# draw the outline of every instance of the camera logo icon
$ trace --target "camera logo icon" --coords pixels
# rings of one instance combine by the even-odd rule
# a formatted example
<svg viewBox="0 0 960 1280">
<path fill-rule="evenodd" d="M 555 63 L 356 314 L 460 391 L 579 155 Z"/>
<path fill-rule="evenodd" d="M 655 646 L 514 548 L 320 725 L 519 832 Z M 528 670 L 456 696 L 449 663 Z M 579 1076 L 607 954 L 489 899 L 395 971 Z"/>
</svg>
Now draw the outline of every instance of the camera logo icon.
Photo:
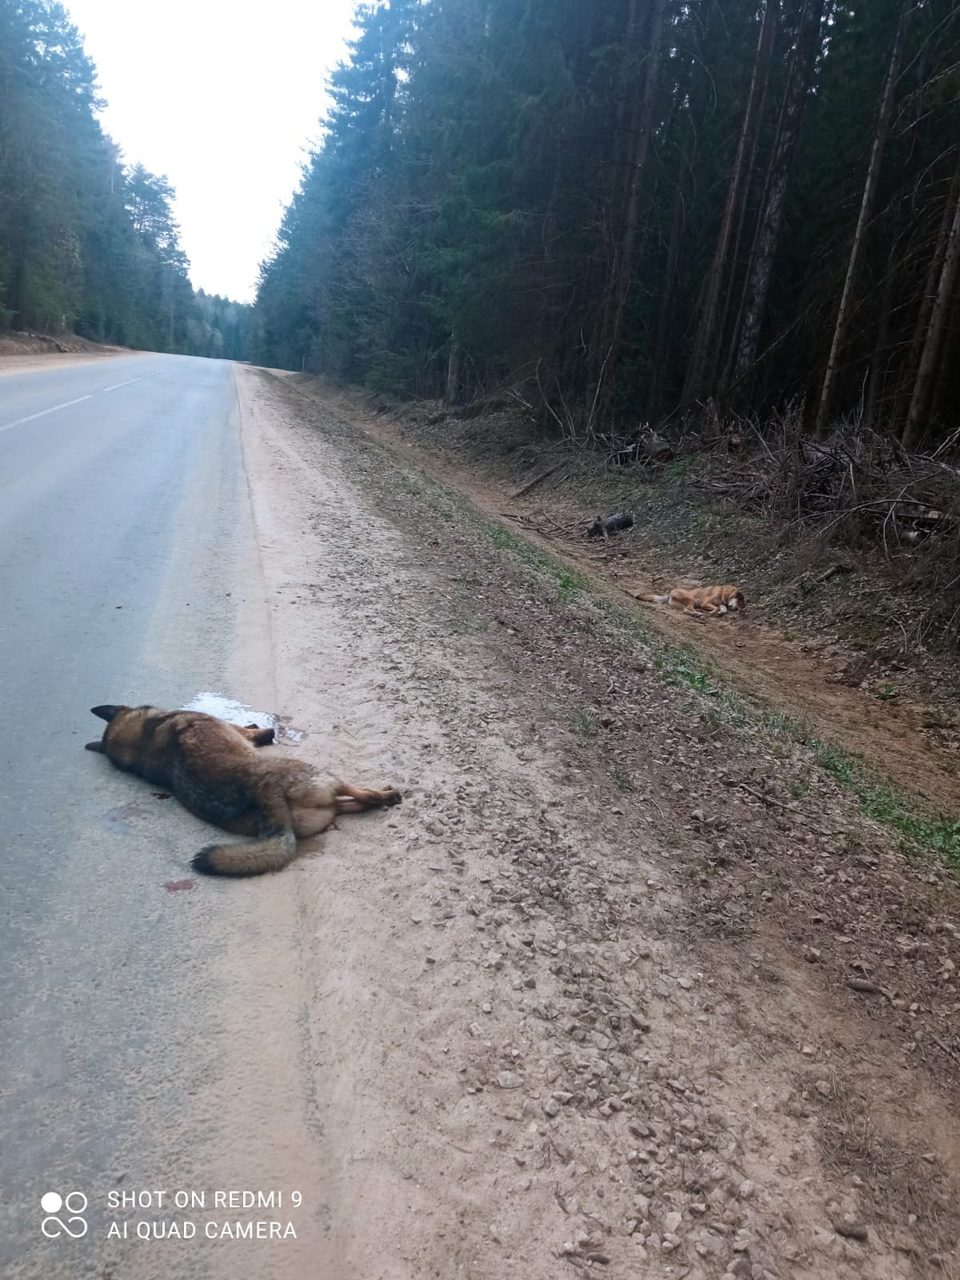
<svg viewBox="0 0 960 1280">
<path fill-rule="evenodd" d="M 41 1223 L 41 1231 L 47 1239 L 56 1239 L 66 1236 L 78 1240 L 87 1234 L 88 1224 L 83 1215 L 87 1209 L 88 1199 L 82 1192 L 72 1191 L 63 1196 L 54 1191 L 49 1191 L 42 1196 L 40 1204 L 45 1215 Z"/>
</svg>

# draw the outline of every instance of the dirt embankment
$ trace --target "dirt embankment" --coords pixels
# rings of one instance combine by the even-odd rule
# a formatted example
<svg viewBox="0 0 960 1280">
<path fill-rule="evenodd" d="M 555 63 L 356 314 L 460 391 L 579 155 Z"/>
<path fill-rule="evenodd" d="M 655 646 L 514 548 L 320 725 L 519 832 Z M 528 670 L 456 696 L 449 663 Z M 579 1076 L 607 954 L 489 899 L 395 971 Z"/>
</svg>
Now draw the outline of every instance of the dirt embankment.
<svg viewBox="0 0 960 1280">
<path fill-rule="evenodd" d="M 839 557 L 830 547 L 778 545 L 771 531 L 740 515 L 714 511 L 684 499 L 670 479 L 655 482 L 646 471 L 611 472 L 591 458 L 534 439 L 518 415 L 502 411 L 484 416 L 454 417 L 431 405 L 384 411 L 363 397 L 323 388 L 322 395 L 345 416 L 467 496 L 486 513 L 553 554 L 625 603 L 634 591 L 733 581 L 745 586 L 749 605 L 746 616 L 705 622 L 665 609 L 633 604 L 644 624 L 707 661 L 718 677 L 795 722 L 803 737 L 853 753 L 933 816 L 960 818 L 960 665 L 953 650 L 927 647 L 912 625 L 924 614 L 924 602 L 897 588 L 878 570 L 847 555 Z M 584 532 L 597 513 L 635 512 L 635 527 L 608 539 L 587 539 Z M 307 396 L 318 393 L 317 380 L 293 377 L 289 386 Z"/>
<path fill-rule="evenodd" d="M 60 364 L 70 364 L 84 362 L 93 358 L 134 353 L 128 349 L 95 343 L 71 333 L 53 336 L 22 332 L 0 334 L 0 374 L 20 372 L 49 366 L 53 362 Z"/>
<path fill-rule="evenodd" d="M 375 440 L 370 421 L 316 387 L 239 369 L 246 446 L 273 607 L 283 710 L 308 731 L 303 752 L 372 784 L 399 783 L 406 797 L 399 810 L 339 830 L 288 872 L 301 887 L 305 980 L 315 991 L 303 1030 L 317 1066 L 315 1109 L 330 1179 L 310 1191 L 327 1216 L 317 1273 L 356 1278 L 638 1276 L 815 1280 L 956 1275 L 960 1208 L 960 990 L 960 886 L 933 861 L 911 860 L 796 743 L 761 729 L 750 735 L 715 716 L 711 691 L 681 677 L 620 611 L 456 496 L 453 483 L 436 484 L 412 449 Z"/>
</svg>

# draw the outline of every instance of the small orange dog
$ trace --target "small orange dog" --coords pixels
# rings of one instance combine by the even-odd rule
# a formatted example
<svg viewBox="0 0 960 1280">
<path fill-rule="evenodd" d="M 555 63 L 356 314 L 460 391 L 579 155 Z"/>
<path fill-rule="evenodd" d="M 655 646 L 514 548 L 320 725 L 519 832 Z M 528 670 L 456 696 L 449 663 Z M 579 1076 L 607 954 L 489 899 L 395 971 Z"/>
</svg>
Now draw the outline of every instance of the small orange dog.
<svg viewBox="0 0 960 1280">
<path fill-rule="evenodd" d="M 638 601 L 656 604 L 667 604 L 680 609 L 689 614 L 724 614 L 728 612 L 742 611 L 745 607 L 745 597 L 741 588 L 733 585 L 714 586 L 690 589 L 675 588 L 664 594 L 658 594 L 646 592 L 632 593 Z"/>
</svg>

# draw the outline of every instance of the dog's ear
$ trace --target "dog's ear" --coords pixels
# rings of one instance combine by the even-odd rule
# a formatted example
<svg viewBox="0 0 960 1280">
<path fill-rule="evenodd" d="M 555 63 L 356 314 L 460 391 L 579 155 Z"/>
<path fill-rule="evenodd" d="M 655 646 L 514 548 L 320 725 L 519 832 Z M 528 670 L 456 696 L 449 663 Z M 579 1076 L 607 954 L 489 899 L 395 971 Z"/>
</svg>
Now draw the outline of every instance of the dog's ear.
<svg viewBox="0 0 960 1280">
<path fill-rule="evenodd" d="M 125 708 L 121 706 L 107 704 L 91 708 L 91 713 L 108 722 L 110 722 Z"/>
<path fill-rule="evenodd" d="M 101 740 L 96 741 L 85 744 L 85 749 L 94 752 L 101 753 L 105 753 L 105 749 Z"/>
</svg>

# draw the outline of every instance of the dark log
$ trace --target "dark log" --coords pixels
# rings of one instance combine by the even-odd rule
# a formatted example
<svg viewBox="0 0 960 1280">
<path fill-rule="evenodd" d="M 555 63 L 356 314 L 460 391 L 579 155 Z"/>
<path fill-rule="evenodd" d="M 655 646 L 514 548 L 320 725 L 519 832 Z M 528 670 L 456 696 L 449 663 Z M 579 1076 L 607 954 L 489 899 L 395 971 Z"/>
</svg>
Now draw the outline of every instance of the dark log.
<svg viewBox="0 0 960 1280">
<path fill-rule="evenodd" d="M 674 456 L 674 450 L 670 443 L 663 437 L 653 432 L 649 432 L 640 440 L 640 449 L 650 460 L 659 463 L 665 463 L 671 461 Z"/>
<path fill-rule="evenodd" d="M 556 471 L 563 463 L 559 462 L 537 475 L 527 483 L 510 495 L 512 499 L 518 498 L 529 492 Z"/>
<path fill-rule="evenodd" d="M 604 518 L 598 516 L 596 520 L 586 531 L 586 536 L 590 538 L 601 536 L 607 538 L 612 534 L 634 526 L 634 513 L 616 513 Z"/>
</svg>

